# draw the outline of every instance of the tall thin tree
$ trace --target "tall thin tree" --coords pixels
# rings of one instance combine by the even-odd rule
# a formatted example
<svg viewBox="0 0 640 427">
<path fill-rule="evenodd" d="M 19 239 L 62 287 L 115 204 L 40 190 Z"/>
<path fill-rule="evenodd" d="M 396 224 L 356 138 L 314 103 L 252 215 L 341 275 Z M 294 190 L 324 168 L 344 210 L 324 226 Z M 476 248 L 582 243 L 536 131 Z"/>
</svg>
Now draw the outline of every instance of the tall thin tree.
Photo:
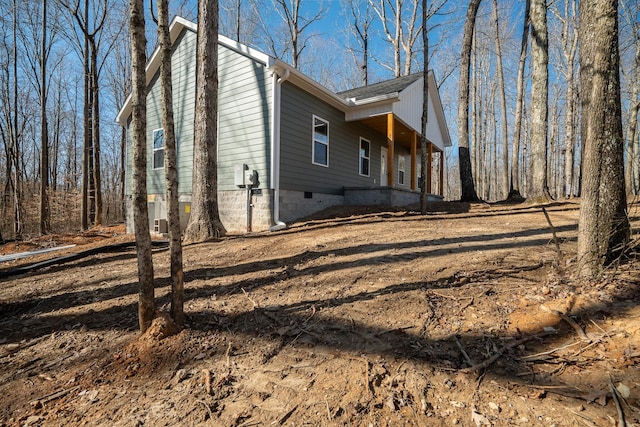
<svg viewBox="0 0 640 427">
<path fill-rule="evenodd" d="M 361 73 L 361 82 L 364 87 L 369 83 L 369 46 L 371 33 L 370 33 L 373 22 L 373 16 L 369 2 L 363 3 L 357 0 L 349 0 L 348 5 L 348 12 L 351 16 L 352 20 L 352 36 L 356 39 L 359 48 L 351 48 L 349 49 L 354 56 L 359 69 Z M 356 55 L 361 55 L 359 59 Z"/>
<path fill-rule="evenodd" d="M 502 169 L 501 174 L 500 187 L 495 190 L 501 199 L 503 194 L 508 194 L 509 190 L 509 149 L 507 129 L 508 125 L 507 120 L 507 110 L 503 67 L 502 48 L 500 34 L 499 17 L 499 13 L 497 0 L 493 0 L 493 17 L 495 34 L 496 62 L 498 81 L 498 86 L 501 108 L 501 127 L 502 149 Z M 493 173 L 497 173 L 496 169 Z"/>
<path fill-rule="evenodd" d="M 469 89 L 472 45 L 474 36 L 475 24 L 477 13 L 482 0 L 470 0 L 465 21 L 461 56 L 459 86 L 458 115 L 458 136 L 460 179 L 461 183 L 461 201 L 473 202 L 479 200 L 475 188 L 471 163 L 471 158 L 469 148 Z"/>
<path fill-rule="evenodd" d="M 428 0 L 422 0 L 422 30 L 423 52 L 423 101 L 421 121 L 421 136 L 420 140 L 421 154 L 421 172 L 419 185 L 421 193 L 420 198 L 421 214 L 426 216 L 427 210 L 427 178 L 428 164 L 427 137 L 428 111 L 429 87 L 428 83 L 429 79 L 429 52 L 428 29 L 428 14 L 427 12 Z"/>
<path fill-rule="evenodd" d="M 302 15 L 301 8 L 303 0 L 274 0 L 275 10 L 280 16 L 286 27 L 287 34 L 286 47 L 285 49 L 290 51 L 291 57 L 291 65 L 295 68 L 299 68 L 300 64 L 301 56 L 308 43 L 309 37 L 302 34 L 315 22 L 319 21 L 324 13 L 324 9 L 320 8 L 312 17 L 306 17 Z"/>
<path fill-rule="evenodd" d="M 577 121 L 575 116 L 577 110 L 576 106 L 577 102 L 576 73 L 576 58 L 578 49 L 578 39 L 576 9 L 577 5 L 576 0 L 566 0 L 564 6 L 564 16 L 560 17 L 561 22 L 562 52 L 564 57 L 565 67 L 563 73 L 566 80 L 565 111 L 565 147 L 563 184 L 561 187 L 562 192 L 561 196 L 568 198 L 572 197 L 574 193 L 574 178 L 576 135 Z"/>
<path fill-rule="evenodd" d="M 132 189 L 134 226 L 136 239 L 139 291 L 138 313 L 139 317 L 139 325 L 141 332 L 145 332 L 153 319 L 155 308 L 154 285 L 154 276 L 147 201 L 147 190 L 146 181 L 147 177 L 146 110 L 146 96 L 147 92 L 146 79 L 146 44 L 143 0 L 130 0 L 130 35 L 132 58 L 132 119 L 131 123 L 132 135 L 133 168 L 132 172 L 133 178 Z"/>
<path fill-rule="evenodd" d="M 41 177 L 40 198 L 40 234 L 47 234 L 50 230 L 50 216 L 48 195 L 49 191 L 49 146 L 47 116 L 47 62 L 49 54 L 47 35 L 47 0 L 43 0 L 42 5 L 41 51 L 40 66 L 40 96 L 41 144 L 40 173 Z"/>
<path fill-rule="evenodd" d="M 13 184 L 14 206 L 14 236 L 17 240 L 22 237 L 23 232 L 22 179 L 22 169 L 20 144 L 21 140 L 18 113 L 18 75 L 17 70 L 18 54 L 17 33 L 18 11 L 17 0 L 13 1 L 13 18 L 12 22 L 13 38 L 13 104 L 14 108 L 13 115 L 13 160 L 14 180 Z"/>
<path fill-rule="evenodd" d="M 178 184 L 176 142 L 174 124 L 171 55 L 172 46 L 169 33 L 168 0 L 158 0 L 158 35 L 160 56 L 161 60 L 160 71 L 162 115 L 162 123 L 164 139 L 164 160 L 170 253 L 171 289 L 171 316 L 179 328 L 183 328 L 184 322 L 183 304 L 184 294 L 182 252 Z"/>
<path fill-rule="evenodd" d="M 510 189 L 508 199 L 513 200 L 521 200 L 522 196 L 520 192 L 520 153 L 522 124 L 524 104 L 524 74 L 526 62 L 530 27 L 530 0 L 526 0 L 524 11 L 523 25 L 520 54 L 517 74 L 516 93 L 516 104 L 512 148 L 512 152 L 510 182 Z"/>
<path fill-rule="evenodd" d="M 531 145 L 531 181 L 529 185 L 528 200 L 533 203 L 547 203 L 551 198 L 548 188 L 547 179 L 548 145 L 548 94 L 549 90 L 547 9 L 546 0 L 531 0 L 530 10 L 531 24 L 531 42 L 532 64 L 531 91 L 531 129 L 530 133 Z"/>
<path fill-rule="evenodd" d="M 93 216 L 92 221 L 96 224 L 102 223 L 102 210 L 100 164 L 100 147 L 99 88 L 98 43 L 96 39 L 104 27 L 108 13 L 108 0 L 93 3 L 96 8 L 90 13 L 90 0 L 84 0 L 83 5 L 80 0 L 59 0 L 71 13 L 78 26 L 83 37 L 82 44 L 82 54 L 84 74 L 83 134 L 81 208 L 81 229 L 87 229 L 89 216 Z M 93 20 L 93 24 L 89 20 Z"/>
</svg>

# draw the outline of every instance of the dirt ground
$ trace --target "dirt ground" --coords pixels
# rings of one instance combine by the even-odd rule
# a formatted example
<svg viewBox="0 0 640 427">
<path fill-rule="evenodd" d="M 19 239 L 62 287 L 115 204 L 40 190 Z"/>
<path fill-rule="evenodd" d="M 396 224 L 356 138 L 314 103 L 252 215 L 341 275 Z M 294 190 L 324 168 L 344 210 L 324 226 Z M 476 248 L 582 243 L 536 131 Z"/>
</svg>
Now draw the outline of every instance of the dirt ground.
<svg viewBox="0 0 640 427">
<path fill-rule="evenodd" d="M 27 248 L 68 244 L 75 238 L 79 246 L 0 264 L 0 426 L 174 426 L 178 425 L 247 426 L 640 426 L 640 259 L 625 260 L 592 283 L 574 279 L 578 204 L 558 203 L 546 206 L 560 250 L 540 206 L 441 203 L 424 218 L 414 212 L 368 209 L 336 210 L 293 224 L 282 232 L 230 236 L 216 242 L 189 246 L 184 249 L 186 329 L 170 336 L 171 322 L 161 314 L 145 336 L 137 332 L 137 275 L 135 251 L 121 227 L 100 229 L 83 236 L 52 236 Z M 169 262 L 167 247 L 154 248 L 157 310 L 168 312 Z M 9 276 L 21 266 L 76 253 L 83 255 Z M 640 224 L 639 205 L 629 207 L 635 232 Z M 2 253 L 26 250 L 13 244 L 2 249 Z"/>
</svg>

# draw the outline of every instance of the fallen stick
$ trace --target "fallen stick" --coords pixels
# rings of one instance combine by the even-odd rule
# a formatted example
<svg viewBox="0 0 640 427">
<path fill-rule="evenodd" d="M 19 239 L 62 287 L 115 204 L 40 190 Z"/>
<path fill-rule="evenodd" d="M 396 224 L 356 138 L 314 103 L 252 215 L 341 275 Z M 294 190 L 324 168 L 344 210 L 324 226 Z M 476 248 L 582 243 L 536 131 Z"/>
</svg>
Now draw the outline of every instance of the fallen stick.
<svg viewBox="0 0 640 427">
<path fill-rule="evenodd" d="M 297 409 L 298 405 L 293 405 L 295 406 L 291 409 L 280 418 L 277 420 L 271 423 L 273 425 L 277 424 L 279 425 L 283 425 L 290 417 L 296 409 Z"/>
<path fill-rule="evenodd" d="M 211 390 L 212 392 L 211 385 L 211 373 L 209 369 L 203 369 L 202 374 L 203 372 L 204 377 L 203 380 L 206 392 L 209 395 L 211 395 Z"/>
<path fill-rule="evenodd" d="M 620 402 L 620 398 L 611 378 L 610 377 L 609 382 L 610 388 L 617 411 L 618 415 L 618 422 L 617 427 L 626 427 L 627 425 L 625 419 L 624 412 L 622 406 Z"/>
<path fill-rule="evenodd" d="M 537 359 L 543 356 L 547 356 L 552 354 L 558 351 L 563 350 L 572 346 L 573 346 L 580 343 L 578 342 L 570 342 L 572 343 L 565 344 L 561 346 L 547 351 L 521 357 L 520 359 L 526 361 L 545 360 L 543 359 Z"/>
<path fill-rule="evenodd" d="M 560 246 L 559 240 L 557 236 L 556 230 L 550 219 L 549 215 L 544 207 L 542 207 L 542 210 L 552 232 L 553 237 L 558 257 L 558 265 L 561 269 L 562 267 L 562 258 L 563 260 L 562 252 Z"/>
<path fill-rule="evenodd" d="M 578 334 L 583 341 L 587 341 L 591 342 L 591 340 L 580 326 L 572 319 L 564 313 L 560 311 L 546 307 L 545 305 L 541 305 L 541 309 L 556 315 L 569 324 Z"/>
<path fill-rule="evenodd" d="M 63 390 L 58 391 L 41 397 L 33 400 L 29 403 L 33 406 L 43 405 L 49 402 L 64 396 L 68 394 L 73 391 L 77 390 L 81 386 L 76 386 L 69 389 Z"/>
<path fill-rule="evenodd" d="M 482 369 L 486 368 L 492 364 L 501 357 L 503 353 L 509 349 L 516 347 L 528 341 L 548 335 L 554 332 L 549 332 L 531 336 L 529 336 L 515 341 L 505 345 L 501 348 L 494 354 L 483 362 L 479 363 L 467 368 L 460 369 L 459 371 L 464 372 L 473 372 Z"/>
<path fill-rule="evenodd" d="M 457 336 L 453 337 L 455 338 L 456 343 L 464 357 L 469 366 L 474 366 L 474 364 L 470 358 L 468 354 L 464 348 L 462 344 L 459 340 Z"/>
</svg>

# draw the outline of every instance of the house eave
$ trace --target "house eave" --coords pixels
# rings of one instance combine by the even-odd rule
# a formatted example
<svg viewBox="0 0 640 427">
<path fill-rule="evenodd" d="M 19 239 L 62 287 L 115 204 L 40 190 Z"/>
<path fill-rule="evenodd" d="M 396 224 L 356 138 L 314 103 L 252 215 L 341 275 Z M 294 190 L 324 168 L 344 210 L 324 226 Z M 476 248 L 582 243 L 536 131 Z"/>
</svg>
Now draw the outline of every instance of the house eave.
<svg viewBox="0 0 640 427">
<path fill-rule="evenodd" d="M 353 105 L 358 106 L 370 106 L 380 104 L 390 104 L 399 100 L 399 92 L 394 92 L 392 93 L 386 94 L 368 98 L 360 99 L 355 99 L 352 101 Z"/>
</svg>

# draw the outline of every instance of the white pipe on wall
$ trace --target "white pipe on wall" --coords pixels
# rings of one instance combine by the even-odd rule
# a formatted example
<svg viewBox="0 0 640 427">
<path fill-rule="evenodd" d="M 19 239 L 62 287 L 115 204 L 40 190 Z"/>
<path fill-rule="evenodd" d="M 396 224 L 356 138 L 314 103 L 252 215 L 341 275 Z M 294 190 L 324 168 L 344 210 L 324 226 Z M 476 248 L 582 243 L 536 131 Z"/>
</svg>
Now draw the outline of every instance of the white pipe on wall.
<svg viewBox="0 0 640 427">
<path fill-rule="evenodd" d="M 280 180 L 280 130 L 281 108 L 281 89 L 282 83 L 288 79 L 290 75 L 289 69 L 286 69 L 281 77 L 274 69 L 273 78 L 273 102 L 271 150 L 271 181 L 273 189 L 273 217 L 274 225 L 269 228 L 270 231 L 278 231 L 286 228 L 287 224 L 279 220 L 279 202 Z"/>
</svg>

